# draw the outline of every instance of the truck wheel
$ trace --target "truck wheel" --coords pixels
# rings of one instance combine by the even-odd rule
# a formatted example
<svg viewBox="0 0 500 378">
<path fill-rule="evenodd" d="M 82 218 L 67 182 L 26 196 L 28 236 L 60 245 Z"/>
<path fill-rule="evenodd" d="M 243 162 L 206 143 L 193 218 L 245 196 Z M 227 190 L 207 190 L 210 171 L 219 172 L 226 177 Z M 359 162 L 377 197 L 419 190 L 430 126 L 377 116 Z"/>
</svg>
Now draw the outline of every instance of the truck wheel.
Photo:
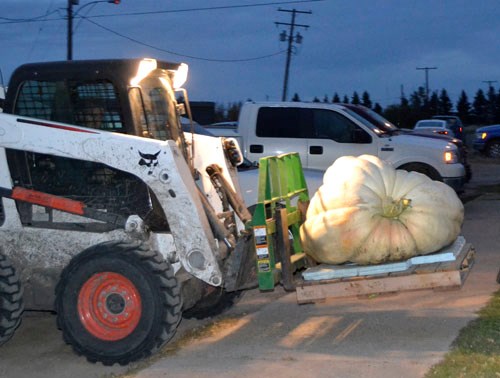
<svg viewBox="0 0 500 378">
<path fill-rule="evenodd" d="M 6 342 L 13 336 L 14 332 L 21 322 L 21 316 L 24 308 L 23 301 L 23 290 L 18 276 L 13 266 L 5 256 L 0 252 L 0 346 Z"/>
<path fill-rule="evenodd" d="M 492 140 L 487 146 L 486 150 L 486 154 L 488 157 L 497 159 L 500 158 L 500 140 Z"/>
<path fill-rule="evenodd" d="M 75 256 L 63 271 L 56 289 L 57 324 L 63 333 L 64 340 L 71 345 L 76 353 L 85 356 L 91 362 L 101 361 L 105 366 L 117 363 L 124 365 L 147 356 L 158 349 L 173 337 L 181 317 L 182 304 L 179 285 L 172 268 L 158 252 L 148 250 L 137 244 L 121 242 L 107 242 L 92 247 Z"/>
<path fill-rule="evenodd" d="M 416 163 L 410 163 L 402 166 L 397 169 L 400 169 L 405 170 L 409 172 L 412 172 L 410 171 L 421 173 L 427 176 L 431 179 L 437 181 L 442 181 L 442 178 L 440 174 L 432 167 L 424 164 Z"/>
</svg>

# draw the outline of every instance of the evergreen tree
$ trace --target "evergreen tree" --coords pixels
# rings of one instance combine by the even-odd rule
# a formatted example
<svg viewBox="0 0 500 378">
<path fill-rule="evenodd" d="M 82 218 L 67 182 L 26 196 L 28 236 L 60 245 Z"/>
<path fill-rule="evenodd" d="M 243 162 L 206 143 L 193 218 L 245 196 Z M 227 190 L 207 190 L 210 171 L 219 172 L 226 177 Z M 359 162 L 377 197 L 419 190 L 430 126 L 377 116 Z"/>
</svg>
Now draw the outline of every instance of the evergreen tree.
<svg viewBox="0 0 500 378">
<path fill-rule="evenodd" d="M 462 90 L 458 101 L 456 107 L 458 115 L 460 118 L 464 123 L 468 123 L 470 122 L 470 118 L 471 106 L 468 99 L 466 92 Z"/>
<path fill-rule="evenodd" d="M 291 100 L 293 102 L 299 102 L 301 101 L 299 95 L 296 93 L 295 93 Z"/>
<path fill-rule="evenodd" d="M 217 122 L 221 122 L 225 121 L 225 108 L 223 104 L 216 104 L 215 108 L 214 121 Z"/>
<path fill-rule="evenodd" d="M 433 91 L 427 105 L 429 106 L 427 108 L 429 116 L 438 114 L 440 111 L 439 104 L 440 106 L 438 95 L 436 91 Z"/>
<path fill-rule="evenodd" d="M 495 109 L 495 115 L 494 122 L 496 123 L 500 123 L 500 87 L 496 96 Z"/>
<path fill-rule="evenodd" d="M 315 96 L 313 100 L 314 103 L 318 103 L 321 102 L 318 98 L 318 97 Z"/>
<path fill-rule="evenodd" d="M 361 103 L 358 93 L 355 91 L 354 90 L 352 98 L 351 103 L 357 105 L 361 104 Z"/>
<path fill-rule="evenodd" d="M 488 105 L 486 115 L 486 119 L 487 123 L 491 124 L 494 123 L 496 116 L 496 111 L 497 95 L 493 86 L 490 86 L 488 92 L 487 97 Z"/>
<path fill-rule="evenodd" d="M 476 93 L 472 106 L 472 112 L 474 122 L 482 125 L 486 123 L 488 107 L 488 102 L 482 89 L 479 89 Z"/>
<path fill-rule="evenodd" d="M 438 110 L 439 114 L 447 115 L 450 114 L 453 107 L 453 105 L 450 99 L 446 90 L 447 89 L 442 89 L 439 96 L 439 105 Z"/>
<path fill-rule="evenodd" d="M 335 92 L 333 97 L 332 98 L 332 103 L 338 103 L 342 102 L 340 100 L 339 94 L 338 96 L 337 92 Z"/>
<path fill-rule="evenodd" d="M 325 95 L 323 101 L 325 103 L 329 103 L 329 100 L 327 95 Z"/>
<path fill-rule="evenodd" d="M 347 95 L 344 95 L 343 100 L 342 102 L 348 104 L 349 103 L 349 99 L 348 99 Z"/>
<path fill-rule="evenodd" d="M 406 128 L 405 125 L 401 124 L 401 106 L 396 104 L 394 104 L 386 107 L 382 115 L 388 120 L 392 122 L 394 124 L 401 128 Z"/>
<path fill-rule="evenodd" d="M 239 119 L 238 118 L 242 104 L 241 102 L 236 102 L 238 103 L 231 103 L 228 109 L 227 116 L 228 121 L 236 121 Z"/>
<path fill-rule="evenodd" d="M 372 107 L 372 102 L 369 95 L 367 91 L 364 91 L 362 94 L 362 100 L 361 104 L 366 107 L 371 109 Z"/>
<path fill-rule="evenodd" d="M 409 104 L 409 105 L 413 111 L 420 112 L 423 110 L 426 101 L 426 97 L 425 90 L 423 87 L 419 87 L 417 91 L 415 91 L 410 95 Z"/>
<path fill-rule="evenodd" d="M 423 99 L 422 96 L 426 94 L 419 91 L 410 95 L 410 100 L 408 100 L 404 94 L 401 97 L 399 106 L 395 105 L 391 107 L 386 107 L 383 114 L 389 120 L 399 127 L 407 129 L 412 129 L 418 120 L 424 118 L 421 114 L 423 105 L 422 103 Z"/>
<path fill-rule="evenodd" d="M 383 113 L 383 109 L 381 105 L 379 103 L 375 103 L 374 107 L 373 108 L 373 109 L 376 113 L 381 114 Z"/>
<path fill-rule="evenodd" d="M 428 108 L 429 108 L 428 104 L 429 102 L 427 99 L 425 88 L 419 87 L 417 91 L 416 91 L 410 95 L 409 105 L 411 110 L 411 115 L 412 119 L 416 121 L 420 119 L 429 118 L 430 116 Z M 413 121 L 412 127 L 415 125 Z"/>
</svg>

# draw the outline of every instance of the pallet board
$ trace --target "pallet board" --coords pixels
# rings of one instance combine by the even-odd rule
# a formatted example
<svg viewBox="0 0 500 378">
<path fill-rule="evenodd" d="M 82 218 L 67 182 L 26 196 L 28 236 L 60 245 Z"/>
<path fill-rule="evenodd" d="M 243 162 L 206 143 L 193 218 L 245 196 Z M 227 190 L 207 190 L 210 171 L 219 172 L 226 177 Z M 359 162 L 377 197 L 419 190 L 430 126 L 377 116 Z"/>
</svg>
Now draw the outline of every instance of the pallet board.
<svg viewBox="0 0 500 378">
<path fill-rule="evenodd" d="M 298 303 L 311 303 L 337 297 L 361 296 L 391 292 L 398 292 L 411 290 L 432 289 L 442 289 L 461 288 L 473 264 L 475 251 L 471 244 L 465 242 L 461 247 L 454 260 L 430 263 L 411 265 L 407 270 L 391 272 L 372 276 L 362 276 L 334 279 L 328 279 L 309 281 L 304 281 L 296 286 L 297 297 Z"/>
</svg>

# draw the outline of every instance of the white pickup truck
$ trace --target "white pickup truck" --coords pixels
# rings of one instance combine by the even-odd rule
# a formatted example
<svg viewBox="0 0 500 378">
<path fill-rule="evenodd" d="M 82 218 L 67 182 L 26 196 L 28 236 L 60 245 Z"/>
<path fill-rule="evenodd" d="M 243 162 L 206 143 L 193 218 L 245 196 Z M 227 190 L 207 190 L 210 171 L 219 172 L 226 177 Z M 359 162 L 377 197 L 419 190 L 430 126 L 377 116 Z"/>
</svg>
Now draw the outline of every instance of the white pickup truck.
<svg viewBox="0 0 500 378">
<path fill-rule="evenodd" d="M 443 181 L 458 192 L 462 191 L 467 176 L 461 149 L 450 138 L 428 135 L 421 135 L 408 131 L 400 130 L 374 112 L 364 107 L 350 104 L 304 103 L 297 102 L 246 102 L 240 112 L 237 128 L 208 128 L 210 132 L 220 136 L 238 136 L 246 158 L 251 161 L 257 161 L 262 157 L 291 152 L 299 152 L 311 193 L 321 184 L 315 180 L 322 175 L 315 171 L 324 172 L 339 156 L 370 154 L 392 163 L 395 168 L 421 172 L 436 180 Z M 252 180 L 241 176 L 243 191 L 252 191 Z"/>
</svg>

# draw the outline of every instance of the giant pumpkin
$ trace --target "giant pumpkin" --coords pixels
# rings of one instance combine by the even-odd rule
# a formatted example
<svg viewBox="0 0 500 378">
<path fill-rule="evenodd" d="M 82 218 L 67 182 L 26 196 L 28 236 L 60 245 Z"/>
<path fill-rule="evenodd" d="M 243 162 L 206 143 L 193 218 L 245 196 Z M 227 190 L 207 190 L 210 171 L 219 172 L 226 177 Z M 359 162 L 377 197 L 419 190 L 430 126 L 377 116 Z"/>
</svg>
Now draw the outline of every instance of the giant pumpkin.
<svg viewBox="0 0 500 378">
<path fill-rule="evenodd" d="M 336 264 L 351 262 L 362 264 L 375 264 L 384 262 L 404 260 L 414 256 L 432 253 L 453 242 L 460 233 L 464 211 L 463 205 L 453 189 L 441 182 L 435 181 L 420 173 L 394 169 L 390 164 L 370 155 L 363 155 L 359 157 L 346 156 L 338 159 L 325 172 L 323 183 L 311 200 L 306 216 L 306 220 L 301 227 L 300 234 L 303 247 L 306 253 L 321 263 Z"/>
</svg>

